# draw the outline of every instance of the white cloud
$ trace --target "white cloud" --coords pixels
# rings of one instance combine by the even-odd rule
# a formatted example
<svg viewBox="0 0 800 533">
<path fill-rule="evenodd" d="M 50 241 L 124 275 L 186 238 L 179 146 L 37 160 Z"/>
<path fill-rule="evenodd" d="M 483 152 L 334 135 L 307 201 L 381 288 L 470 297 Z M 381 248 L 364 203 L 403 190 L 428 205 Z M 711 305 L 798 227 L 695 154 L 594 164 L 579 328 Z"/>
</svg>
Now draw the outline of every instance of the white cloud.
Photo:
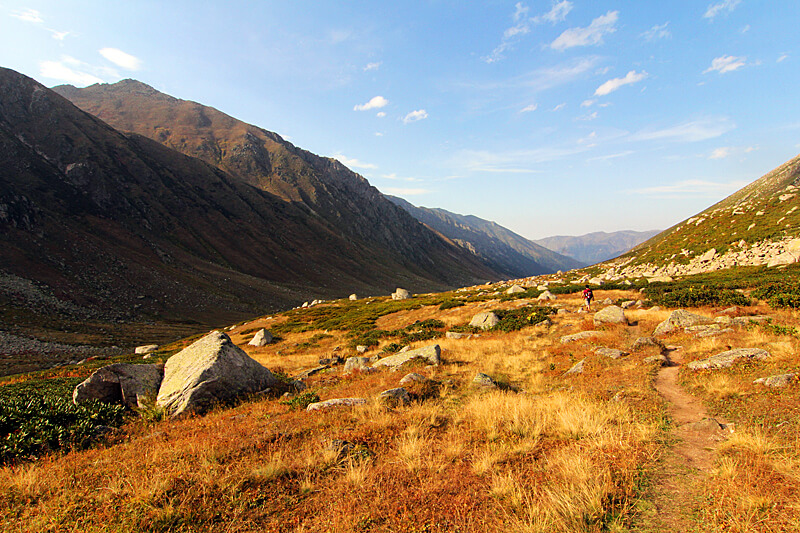
<svg viewBox="0 0 800 533">
<path fill-rule="evenodd" d="M 40 23 L 44 22 L 40 14 L 37 10 L 32 9 L 16 10 L 9 15 L 13 17 L 23 21 L 35 23 Z"/>
<path fill-rule="evenodd" d="M 592 147 L 596 145 L 597 137 L 597 132 L 593 131 L 585 137 L 578 139 L 577 143 L 585 145 L 588 147 Z"/>
<path fill-rule="evenodd" d="M 422 120 L 428 118 L 428 113 L 423 109 L 419 109 L 421 110 L 416 110 L 409 113 L 402 119 L 403 123 L 406 124 Z"/>
<path fill-rule="evenodd" d="M 534 111 L 538 109 L 538 105 L 536 104 L 531 104 L 518 111 L 521 113 L 525 113 Z"/>
<path fill-rule="evenodd" d="M 790 56 L 786 54 L 782 54 L 777 60 L 776 62 L 780 63 L 787 59 Z"/>
<path fill-rule="evenodd" d="M 64 58 L 61 62 L 53 61 L 44 61 L 40 63 L 40 75 L 45 78 L 52 79 L 68 83 L 77 86 L 86 86 L 98 83 L 103 83 L 103 80 L 91 74 L 69 67 L 64 63 L 70 63 L 69 58 Z"/>
<path fill-rule="evenodd" d="M 392 195 L 399 196 L 409 196 L 429 194 L 431 191 L 427 189 L 421 188 L 399 188 L 388 187 L 380 189 L 384 192 Z"/>
<path fill-rule="evenodd" d="M 595 111 L 594 112 L 583 115 L 577 118 L 577 120 L 586 121 L 590 121 L 595 119 L 598 118 L 598 113 L 599 112 Z"/>
<path fill-rule="evenodd" d="M 602 44 L 604 36 L 614 32 L 616 30 L 615 25 L 618 19 L 618 11 L 609 11 L 608 13 L 599 17 L 595 18 L 589 26 L 584 28 L 579 27 L 571 28 L 565 31 L 551 43 L 550 48 L 561 51 L 578 46 L 594 46 Z"/>
<path fill-rule="evenodd" d="M 607 81 L 597 88 L 594 94 L 596 96 L 604 96 L 609 94 L 626 85 L 636 83 L 645 79 L 649 76 L 644 70 L 640 74 L 633 70 L 628 72 L 624 78 L 615 78 Z"/>
<path fill-rule="evenodd" d="M 376 70 L 382 65 L 382 62 L 372 62 L 367 64 L 367 65 L 363 67 L 363 71 L 367 71 Z"/>
<path fill-rule="evenodd" d="M 741 0 L 724 0 L 716 4 L 709 5 L 703 17 L 713 21 L 714 18 L 723 12 L 730 12 L 738 6 L 741 2 Z"/>
<path fill-rule="evenodd" d="M 70 32 L 66 31 L 61 32 L 54 30 L 48 30 L 52 33 L 52 38 L 57 40 L 62 41 L 64 40 L 66 36 L 70 34 Z"/>
<path fill-rule="evenodd" d="M 725 56 L 714 58 L 710 67 L 703 72 L 703 74 L 715 71 L 719 72 L 721 74 L 734 71 L 745 66 L 747 57 Z"/>
<path fill-rule="evenodd" d="M 665 22 L 664 24 L 660 25 L 655 25 L 650 29 L 640 35 L 643 38 L 648 41 L 653 41 L 661 39 L 670 38 L 672 33 L 667 29 L 669 22 Z"/>
<path fill-rule="evenodd" d="M 746 34 L 751 28 L 752 27 L 748 24 L 741 29 L 741 33 L 744 34 Z"/>
<path fill-rule="evenodd" d="M 373 134 L 377 137 L 383 137 L 384 135 L 384 133 L 380 132 L 376 132 Z"/>
<path fill-rule="evenodd" d="M 337 154 L 332 157 L 339 161 L 343 164 L 350 168 L 369 169 L 376 169 L 378 168 L 375 164 L 366 163 L 354 158 L 349 158 L 341 154 Z"/>
<path fill-rule="evenodd" d="M 590 107 L 597 102 L 593 99 L 586 99 L 588 100 L 584 100 L 579 106 L 583 108 Z"/>
<path fill-rule="evenodd" d="M 384 174 L 379 177 L 390 180 L 395 180 L 411 182 L 419 182 L 424 181 L 418 178 L 410 177 L 398 177 L 394 172 L 389 174 Z"/>
<path fill-rule="evenodd" d="M 382 118 L 386 116 L 386 113 L 382 111 L 381 111 L 377 113 L 376 112 L 376 116 L 380 118 Z"/>
<path fill-rule="evenodd" d="M 565 108 L 568 105 L 565 103 L 560 103 L 553 108 L 552 111 L 559 111 Z"/>
<path fill-rule="evenodd" d="M 734 129 L 735 125 L 726 117 L 720 118 L 710 118 L 687 122 L 667 128 L 656 130 L 647 130 L 641 131 L 633 135 L 632 139 L 640 141 L 657 140 L 662 140 L 676 142 L 696 142 L 710 139 L 718 137 Z"/>
<path fill-rule="evenodd" d="M 732 152 L 732 147 L 721 147 L 720 148 L 714 149 L 708 158 L 713 160 L 714 159 L 722 159 L 728 157 Z"/>
<path fill-rule="evenodd" d="M 587 159 L 587 161 L 604 161 L 618 158 L 625 157 L 636 152 L 631 150 L 627 150 L 622 152 L 595 157 Z"/>
<path fill-rule="evenodd" d="M 553 24 L 564 21 L 569 12 L 572 10 L 573 6 L 572 2 L 564 0 L 553 4 L 550 11 L 535 18 L 535 22 L 549 22 Z"/>
<path fill-rule="evenodd" d="M 372 98 L 366 103 L 354 106 L 354 111 L 362 111 L 381 108 L 385 107 L 389 102 L 384 97 L 380 96 L 376 96 Z"/>
<path fill-rule="evenodd" d="M 722 196 L 735 192 L 745 186 L 749 182 L 737 180 L 725 183 L 707 181 L 703 180 L 685 180 L 669 185 L 659 186 L 630 190 L 630 193 L 656 197 L 671 198 L 699 197 L 701 198 L 712 197 L 716 198 Z"/>
<path fill-rule="evenodd" d="M 134 56 L 115 48 L 104 48 L 98 51 L 104 58 L 118 66 L 127 70 L 137 71 L 141 68 L 142 61 Z"/>
</svg>

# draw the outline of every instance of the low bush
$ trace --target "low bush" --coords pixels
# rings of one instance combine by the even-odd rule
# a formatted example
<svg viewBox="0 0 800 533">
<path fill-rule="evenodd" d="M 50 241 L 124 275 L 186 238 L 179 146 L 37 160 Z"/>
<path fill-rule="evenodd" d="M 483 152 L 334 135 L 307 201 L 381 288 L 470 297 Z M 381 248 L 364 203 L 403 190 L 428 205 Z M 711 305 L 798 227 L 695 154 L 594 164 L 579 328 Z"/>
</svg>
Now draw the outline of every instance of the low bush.
<svg viewBox="0 0 800 533">
<path fill-rule="evenodd" d="M 783 283 L 771 283 L 755 289 L 752 293 L 752 296 L 759 299 L 766 300 L 771 308 L 790 308 L 795 309 L 800 308 L 800 288 L 797 284 Z"/>
<path fill-rule="evenodd" d="M 654 285 L 645 288 L 645 293 L 649 300 L 658 305 L 675 308 L 682 307 L 721 306 L 746 306 L 751 304 L 750 299 L 744 295 L 734 290 L 704 285 L 700 285 L 676 288 L 669 285 Z"/>
<path fill-rule="evenodd" d="M 451 299 L 449 299 L 442 302 L 439 306 L 439 310 L 444 310 L 463 306 L 466 304 L 462 301 Z"/>
<path fill-rule="evenodd" d="M 312 391 L 308 391 L 286 400 L 282 400 L 281 403 L 290 407 L 290 409 L 297 410 L 305 410 L 309 405 L 320 401 L 318 394 Z"/>
<path fill-rule="evenodd" d="M 118 426 L 124 421 L 125 409 L 122 405 L 112 405 L 94 401 L 75 405 L 72 401 L 72 390 L 83 378 L 65 378 L 61 379 L 35 380 L 0 387 L 0 462 L 8 463 L 18 459 L 32 457 L 51 451 L 62 449 L 85 448 L 99 436 L 107 426 Z"/>
</svg>

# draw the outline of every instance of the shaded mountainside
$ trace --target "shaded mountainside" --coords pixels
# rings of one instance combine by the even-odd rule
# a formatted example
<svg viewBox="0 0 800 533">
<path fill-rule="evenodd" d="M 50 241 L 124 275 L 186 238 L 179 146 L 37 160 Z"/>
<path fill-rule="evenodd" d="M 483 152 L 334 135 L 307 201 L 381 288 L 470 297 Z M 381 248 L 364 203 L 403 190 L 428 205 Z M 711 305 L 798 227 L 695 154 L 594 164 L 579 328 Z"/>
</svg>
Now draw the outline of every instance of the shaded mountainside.
<svg viewBox="0 0 800 533">
<path fill-rule="evenodd" d="M 633 249 L 623 257 L 634 264 L 649 263 L 660 266 L 673 262 L 684 263 L 713 249 L 720 255 L 730 251 L 743 250 L 766 243 L 782 241 L 800 236 L 800 155 L 783 164 L 726 198 L 694 216 L 668 229 Z"/>
<path fill-rule="evenodd" d="M 98 84 L 82 89 L 67 85 L 53 88 L 80 108 L 100 118 L 118 130 L 140 134 L 181 152 L 209 163 L 252 185 L 305 208 L 308 213 L 347 238 L 392 251 L 407 268 L 422 269 L 421 275 L 445 284 L 453 284 L 472 278 L 498 279 L 499 275 L 422 226 L 410 215 L 387 200 L 361 176 L 353 172 L 336 160 L 319 156 L 298 148 L 274 133 L 238 120 L 210 107 L 172 97 L 136 80 L 125 80 L 114 84 Z"/>
<path fill-rule="evenodd" d="M 67 322 L 151 320 L 217 324 L 300 303 L 305 299 L 392 290 L 399 284 L 418 291 L 446 287 L 496 275 L 410 218 L 394 217 L 400 250 L 340 232 L 321 217 L 310 215 L 308 207 L 252 186 L 203 161 L 179 153 L 140 135 L 121 133 L 31 79 L 7 69 L 0 69 L 0 247 L 0 331 L 24 332 L 54 322 L 58 332 L 70 326 Z M 392 242 L 396 235 L 389 232 L 382 240 Z M 372 194 L 366 184 L 364 195 Z"/>
<path fill-rule="evenodd" d="M 639 232 L 637 231 L 595 232 L 579 236 L 554 236 L 535 240 L 534 242 L 551 250 L 577 259 L 587 265 L 591 265 L 614 258 L 626 252 L 645 241 L 658 234 L 659 230 Z"/>
<path fill-rule="evenodd" d="M 578 268 L 584 265 L 571 257 L 567 257 L 537 244 L 521 236 L 494 222 L 485 220 L 471 215 L 461 215 L 437 208 L 417 207 L 403 199 L 386 195 L 388 199 L 405 209 L 418 220 L 472 252 L 493 269 L 502 273 L 504 278 L 518 278 Z"/>
</svg>

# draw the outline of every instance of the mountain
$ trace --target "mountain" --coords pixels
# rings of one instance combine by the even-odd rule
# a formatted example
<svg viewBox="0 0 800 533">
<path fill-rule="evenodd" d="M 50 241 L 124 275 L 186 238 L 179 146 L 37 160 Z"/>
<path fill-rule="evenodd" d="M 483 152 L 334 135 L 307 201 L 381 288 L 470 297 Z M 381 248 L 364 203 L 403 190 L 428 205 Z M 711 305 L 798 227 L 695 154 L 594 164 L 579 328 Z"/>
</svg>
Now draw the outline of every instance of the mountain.
<svg viewBox="0 0 800 533">
<path fill-rule="evenodd" d="M 401 198 L 386 195 L 388 199 L 406 210 L 418 220 L 463 247 L 469 250 L 494 270 L 501 272 L 504 278 L 518 278 L 577 268 L 585 265 L 574 259 L 552 251 L 521 236 L 494 222 L 485 220 L 471 215 L 459 215 L 442 209 L 418 207 Z"/>
<path fill-rule="evenodd" d="M 285 170 L 284 181 L 304 178 L 320 187 L 315 196 L 297 202 L 256 187 L 218 167 L 176 151 L 138 134 L 120 132 L 31 79 L 5 68 L 0 71 L 0 268 L 0 332 L 26 333 L 37 330 L 39 338 L 69 337 L 60 333 L 96 320 L 101 325 L 134 321 L 194 323 L 201 328 L 299 304 L 306 299 L 391 291 L 399 285 L 415 291 L 431 290 L 498 277 L 469 254 L 444 240 L 386 200 L 368 183 L 336 162 L 295 150 L 278 168 Z M 343 232 L 339 226 L 381 218 L 374 226 Z M 311 205 L 331 215 L 336 208 L 343 221 L 338 226 L 311 210 Z M 333 200 L 350 195 L 352 204 L 333 204 Z M 296 176 L 287 171 L 292 164 L 300 170 Z M 303 166 L 304 157 L 320 167 Z M 114 343 L 113 333 L 101 342 Z"/>
<path fill-rule="evenodd" d="M 555 236 L 534 240 L 538 244 L 561 254 L 572 257 L 589 266 L 619 256 L 641 243 L 658 234 L 659 230 L 641 232 L 633 231 L 621 231 L 608 233 L 604 232 L 595 232 L 579 236 Z"/>
<path fill-rule="evenodd" d="M 676 276 L 706 272 L 738 266 L 780 266 L 796 262 L 800 254 L 800 156 L 796 156 L 733 194 L 703 211 L 660 233 L 619 258 L 604 265 L 607 270 L 614 270 L 616 275 Z"/>
</svg>

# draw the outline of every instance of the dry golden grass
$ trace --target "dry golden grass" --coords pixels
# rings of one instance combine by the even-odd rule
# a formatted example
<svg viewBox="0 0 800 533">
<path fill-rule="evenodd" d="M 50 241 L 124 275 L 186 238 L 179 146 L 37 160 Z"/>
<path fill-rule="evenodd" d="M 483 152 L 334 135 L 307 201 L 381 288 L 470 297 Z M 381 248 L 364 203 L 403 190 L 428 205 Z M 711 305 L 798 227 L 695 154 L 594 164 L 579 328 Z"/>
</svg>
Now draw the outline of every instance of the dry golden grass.
<svg viewBox="0 0 800 533">
<path fill-rule="evenodd" d="M 468 340 L 438 339 L 444 363 L 437 368 L 412 368 L 437 384 L 411 404 L 390 409 L 376 400 L 380 391 L 397 386 L 405 371 L 356 374 L 320 373 L 305 381 L 321 398 L 364 397 L 369 402 L 354 408 L 317 412 L 293 411 L 275 399 L 262 399 L 194 418 L 150 424 L 131 422 L 122 436 L 105 446 L 0 469 L 2 530 L 10 531 L 221 531 L 364 532 L 368 531 L 483 532 L 624 531 L 635 511 L 642 475 L 665 445 L 663 406 L 652 385 L 652 367 L 641 364 L 647 350 L 614 361 L 594 354 L 596 346 L 627 349 L 638 336 L 648 336 L 669 311 L 628 310 L 633 327 L 600 327 L 601 334 L 588 342 L 561 345 L 559 336 L 596 328 L 585 314 L 554 315 L 553 326 L 508 333 L 489 332 Z M 703 357 L 732 345 L 765 347 L 774 354 L 771 360 L 716 373 L 681 374 L 688 388 L 709 402 L 710 410 L 738 423 L 736 432 L 721 446 L 718 463 L 703 487 L 705 496 L 719 505 L 702 507 L 702 531 L 788 531 L 798 510 L 798 392 L 763 391 L 750 383 L 765 372 L 797 365 L 798 340 L 754 329 L 739 328 L 724 338 L 696 339 L 680 332 L 667 337 L 667 343 L 683 345 L 686 361 Z M 263 364 L 293 375 L 333 353 L 352 355 L 345 332 L 333 331 L 312 346 L 303 345 L 320 332 L 288 333 L 277 344 L 257 349 L 246 346 L 256 327 L 271 327 L 285 319 L 277 316 L 240 325 L 232 338 Z M 381 317 L 378 326 L 392 330 L 426 318 L 439 318 L 449 325 L 465 323 L 480 310 L 515 307 L 529 302 L 493 300 L 440 311 L 432 306 Z M 470 385 L 477 371 L 491 375 L 509 390 L 479 391 Z M 576 311 L 583 302 L 575 295 L 559 298 L 557 304 Z M 585 357 L 585 373 L 566 377 L 563 372 Z M 638 293 L 598 291 L 603 297 L 638 299 Z M 782 311 L 779 323 L 798 324 L 800 314 Z M 348 444 L 342 448 L 328 445 L 335 440 Z"/>
</svg>

